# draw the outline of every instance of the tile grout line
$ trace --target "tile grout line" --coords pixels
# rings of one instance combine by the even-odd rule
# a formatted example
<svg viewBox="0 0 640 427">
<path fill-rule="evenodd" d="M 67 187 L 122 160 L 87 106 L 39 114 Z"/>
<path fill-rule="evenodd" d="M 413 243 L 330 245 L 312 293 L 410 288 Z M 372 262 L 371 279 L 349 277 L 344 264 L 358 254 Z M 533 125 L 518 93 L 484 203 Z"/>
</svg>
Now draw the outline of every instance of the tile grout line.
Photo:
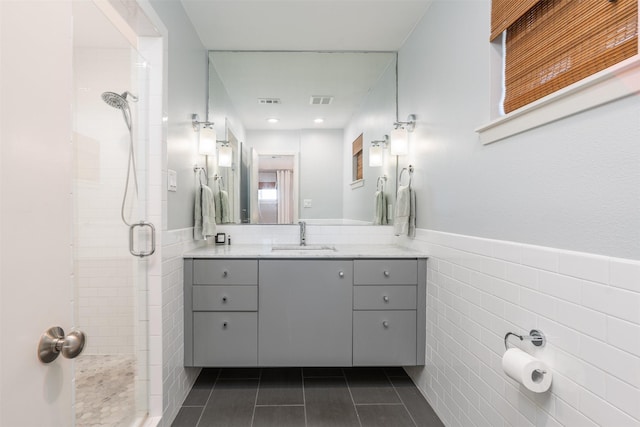
<svg viewBox="0 0 640 427">
<path fill-rule="evenodd" d="M 418 426 L 417 422 L 416 421 L 404 402 L 401 396 L 393 382 L 387 371 L 383 369 L 383 373 L 384 372 L 386 377 L 394 391 L 398 397 L 404 408 L 410 417 L 410 418 L 416 427 Z"/>
<path fill-rule="evenodd" d="M 359 413 L 352 394 L 348 379 L 346 374 L 344 370 L 344 368 L 342 368 L 342 370 L 344 378 L 353 406 L 360 427 L 362 427 L 362 423 L 360 419 Z"/>
<path fill-rule="evenodd" d="M 303 404 L 304 422 L 304 426 L 307 427 L 308 425 L 307 417 L 306 402 L 305 382 L 304 367 L 302 367 L 300 371 L 301 373 L 302 390 L 303 396 Z"/>
<path fill-rule="evenodd" d="M 198 419 L 196 423 L 195 427 L 198 427 L 201 421 L 204 414 L 206 408 L 211 398 L 213 391 L 214 390 L 222 371 L 223 370 L 219 368 L 218 373 L 209 393 L 209 395 L 205 404 L 202 408 L 202 410 Z M 201 370 L 200 374 L 198 376 L 202 375 L 202 370 Z M 196 378 L 196 382 L 197 380 L 199 378 Z M 202 369 L 206 369 L 208 368 L 204 368 Z M 193 390 L 193 385 L 192 388 Z"/>
<path fill-rule="evenodd" d="M 256 389 L 256 393 L 254 403 L 251 421 L 250 426 L 253 426 L 255 418 L 255 413 L 257 405 L 257 401 L 258 399 L 263 370 L 259 367 L 259 371 L 260 373 L 258 379 L 258 384 Z"/>
</svg>

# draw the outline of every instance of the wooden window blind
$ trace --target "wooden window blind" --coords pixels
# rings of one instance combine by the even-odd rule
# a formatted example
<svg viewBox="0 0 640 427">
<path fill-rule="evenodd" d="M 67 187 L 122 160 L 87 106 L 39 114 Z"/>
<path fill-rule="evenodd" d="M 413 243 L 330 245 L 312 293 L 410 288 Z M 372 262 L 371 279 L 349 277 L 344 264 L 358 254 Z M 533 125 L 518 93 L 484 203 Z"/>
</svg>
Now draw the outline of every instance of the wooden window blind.
<svg viewBox="0 0 640 427">
<path fill-rule="evenodd" d="M 353 181 L 363 179 L 363 134 L 362 134 L 352 142 L 352 148 L 353 162 L 352 177 Z"/>
<path fill-rule="evenodd" d="M 638 53 L 638 0 L 619 0 L 612 2 L 605 0 L 542 0 L 526 12 L 507 29 L 505 78 L 506 92 L 504 107 L 505 112 L 510 112 L 611 66 Z"/>
<path fill-rule="evenodd" d="M 492 0 L 491 19 L 491 35 L 490 40 L 492 41 L 506 30 L 510 26 L 536 4 L 540 0 Z"/>
</svg>

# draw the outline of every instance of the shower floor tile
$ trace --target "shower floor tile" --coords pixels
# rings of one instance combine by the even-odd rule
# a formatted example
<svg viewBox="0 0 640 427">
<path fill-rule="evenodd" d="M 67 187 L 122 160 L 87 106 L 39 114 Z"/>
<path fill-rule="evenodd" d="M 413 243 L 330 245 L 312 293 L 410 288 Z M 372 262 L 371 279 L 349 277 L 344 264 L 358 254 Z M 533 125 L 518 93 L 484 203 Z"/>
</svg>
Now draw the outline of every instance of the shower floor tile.
<svg viewBox="0 0 640 427">
<path fill-rule="evenodd" d="M 135 420 L 135 355 L 82 355 L 76 359 L 76 373 L 75 377 L 76 391 L 76 427 L 97 427 L 130 426 Z"/>
<path fill-rule="evenodd" d="M 363 427 L 405 427 L 445 427 L 402 368 L 256 368 L 251 369 L 203 369 L 191 392 L 185 401 L 172 425 L 174 427 L 197 427 L 212 426 L 245 427 L 275 426 L 280 427 L 344 426 Z"/>
</svg>

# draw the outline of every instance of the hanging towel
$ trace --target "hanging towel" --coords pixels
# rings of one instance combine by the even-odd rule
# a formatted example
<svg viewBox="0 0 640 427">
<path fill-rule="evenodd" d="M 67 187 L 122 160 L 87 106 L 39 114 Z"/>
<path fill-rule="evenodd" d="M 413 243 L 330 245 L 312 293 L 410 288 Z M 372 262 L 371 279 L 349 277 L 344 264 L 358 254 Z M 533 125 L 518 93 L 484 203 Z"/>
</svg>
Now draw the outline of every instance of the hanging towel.
<svg viewBox="0 0 640 427">
<path fill-rule="evenodd" d="M 220 196 L 221 223 L 226 224 L 230 222 L 230 218 L 229 199 L 228 192 L 224 190 L 220 190 Z"/>
<path fill-rule="evenodd" d="M 216 223 L 221 224 L 225 224 L 230 223 L 230 214 L 229 199 L 228 192 L 224 190 L 219 190 L 214 193 L 214 206 Z"/>
<path fill-rule="evenodd" d="M 222 223 L 222 209 L 221 202 L 220 191 L 216 191 L 213 196 L 214 208 L 214 214 L 216 223 Z"/>
<path fill-rule="evenodd" d="M 194 240 L 206 240 L 208 237 L 216 234 L 215 210 L 213 202 L 213 193 L 210 188 L 204 185 L 200 185 L 200 188 L 197 189 L 195 193 L 194 228 Z"/>
<path fill-rule="evenodd" d="M 386 194 L 382 191 L 376 191 L 374 198 L 374 216 L 373 225 L 385 225 L 388 223 L 387 214 L 387 198 Z"/>
<path fill-rule="evenodd" d="M 395 217 L 394 222 L 394 234 L 397 236 L 406 235 L 412 238 L 415 237 L 415 193 L 408 184 L 407 186 L 400 186 L 397 193 Z"/>
</svg>

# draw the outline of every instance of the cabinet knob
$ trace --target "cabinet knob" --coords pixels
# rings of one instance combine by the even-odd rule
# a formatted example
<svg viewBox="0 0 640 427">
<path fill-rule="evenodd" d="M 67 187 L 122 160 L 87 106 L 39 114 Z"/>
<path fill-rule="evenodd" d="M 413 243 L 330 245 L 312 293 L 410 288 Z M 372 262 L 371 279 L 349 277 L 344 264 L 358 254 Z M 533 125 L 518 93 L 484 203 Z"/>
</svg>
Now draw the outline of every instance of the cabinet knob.
<svg viewBox="0 0 640 427">
<path fill-rule="evenodd" d="M 222 298 L 222 302 L 225 303 L 229 300 L 228 299 L 227 296 L 223 296 Z"/>
<path fill-rule="evenodd" d="M 226 270 L 224 270 L 223 273 L 223 277 L 227 277 L 229 276 L 229 272 Z"/>
<path fill-rule="evenodd" d="M 387 270 L 385 270 L 383 274 L 384 274 L 385 277 L 389 277 L 390 276 L 390 272 Z"/>
<path fill-rule="evenodd" d="M 383 297 L 383 301 L 386 303 L 390 302 L 389 301 L 389 297 L 386 295 L 384 296 Z"/>
<path fill-rule="evenodd" d="M 345 275 L 343 271 L 340 271 L 338 274 L 338 275 L 340 278 L 344 278 Z"/>
<path fill-rule="evenodd" d="M 389 326 L 389 325 L 388 321 L 383 321 L 382 324 L 384 328 L 388 328 Z"/>
<path fill-rule="evenodd" d="M 228 327 L 228 322 L 226 321 L 224 322 L 223 323 L 223 328 L 227 329 L 226 328 Z"/>
</svg>

